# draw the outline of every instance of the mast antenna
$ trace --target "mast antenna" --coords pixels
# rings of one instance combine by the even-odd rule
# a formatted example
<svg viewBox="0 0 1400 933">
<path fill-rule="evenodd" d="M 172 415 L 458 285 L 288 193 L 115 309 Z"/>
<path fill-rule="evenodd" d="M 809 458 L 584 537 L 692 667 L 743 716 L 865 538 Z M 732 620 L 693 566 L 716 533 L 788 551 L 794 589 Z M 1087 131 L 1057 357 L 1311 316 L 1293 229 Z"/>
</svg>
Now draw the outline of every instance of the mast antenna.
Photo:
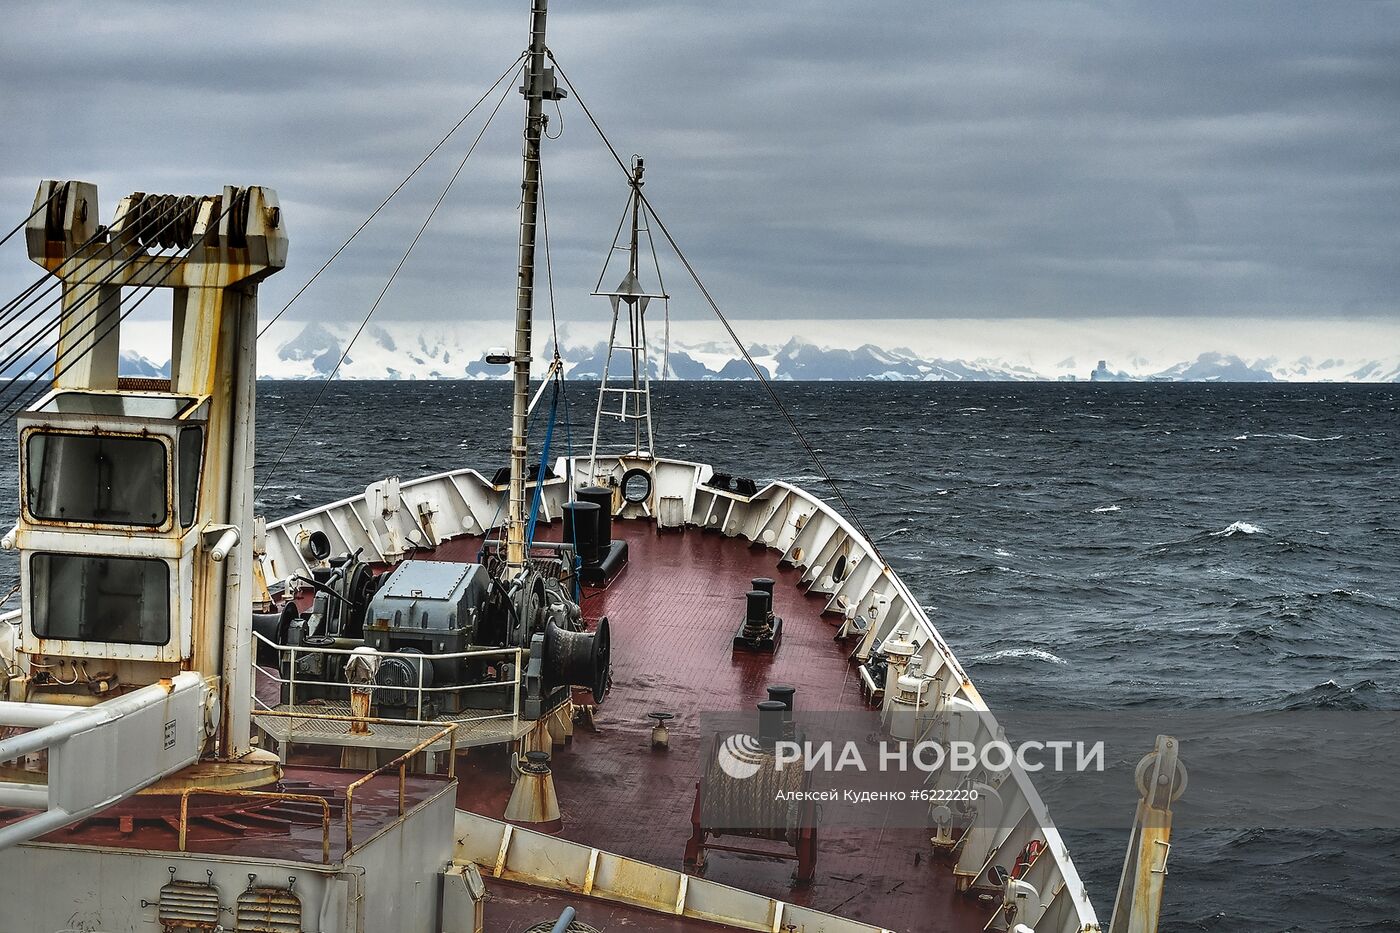
<svg viewBox="0 0 1400 933">
<path fill-rule="evenodd" d="M 543 102 L 563 100 L 567 93 L 557 86 L 553 68 L 545 65 L 547 0 L 533 0 L 530 38 L 524 82 L 520 90 L 527 103 L 524 137 L 515 336 L 512 364 L 514 385 L 513 392 L 507 537 L 507 573 L 510 578 L 517 577 L 526 566 L 526 497 L 527 421 L 530 383 L 535 253 L 540 181 L 540 144 L 547 118 L 543 112 Z"/>
<path fill-rule="evenodd" d="M 621 456 L 645 459 L 655 456 L 650 397 L 651 366 L 648 355 L 645 313 L 652 298 L 669 302 L 663 286 L 653 294 L 640 283 L 640 238 L 643 233 L 651 244 L 650 220 L 642 196 L 644 159 L 634 155 L 630 172 L 628 204 L 593 294 L 609 298 L 612 306 L 612 322 L 607 352 L 603 363 L 589 464 L 590 481 L 596 478 L 600 436 L 604 415 L 631 426 L 631 445 L 618 450 Z M 611 291 L 600 291 L 609 264 L 617 252 L 627 253 L 627 270 L 621 282 Z M 623 373 L 615 383 L 610 383 L 614 354 L 630 359 L 630 374 Z M 619 325 L 624 304 L 627 310 L 626 334 L 619 335 Z M 622 224 L 630 213 L 630 234 L 624 243 Z M 659 282 L 660 270 L 652 243 L 652 260 Z M 611 398 L 616 407 L 608 405 Z"/>
</svg>

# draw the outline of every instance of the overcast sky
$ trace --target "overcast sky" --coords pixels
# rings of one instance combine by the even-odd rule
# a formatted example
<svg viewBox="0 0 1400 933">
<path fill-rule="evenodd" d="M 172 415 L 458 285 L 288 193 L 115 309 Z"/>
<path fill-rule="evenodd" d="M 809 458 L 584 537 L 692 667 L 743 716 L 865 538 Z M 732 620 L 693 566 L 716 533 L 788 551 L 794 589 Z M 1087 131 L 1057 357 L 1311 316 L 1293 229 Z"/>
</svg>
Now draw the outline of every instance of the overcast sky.
<svg viewBox="0 0 1400 933">
<path fill-rule="evenodd" d="M 550 47 L 621 151 L 648 157 L 647 192 L 728 312 L 749 319 L 911 318 L 924 333 L 946 318 L 1157 319 L 1237 319 L 1250 329 L 1322 319 L 1336 333 L 1394 325 L 1400 304 L 1400 3 L 1335 0 L 1321 3 L 799 2 L 585 3 L 556 0 L 549 22 Z M 286 299 L 526 45 L 527 1 L 382 3 L 56 3 L 7 6 L 0 36 L 0 210 L 7 228 L 27 213 L 39 177 L 80 178 L 98 183 L 107 219 L 118 197 L 135 190 L 206 194 L 229 182 L 277 188 L 292 240 L 290 266 L 263 288 L 265 316 Z M 507 319 L 512 311 L 521 98 L 513 92 L 379 313 L 386 319 Z M 552 120 L 545 152 L 556 291 L 566 321 L 604 313 L 591 291 L 626 195 L 623 180 L 571 99 Z M 348 321 L 362 315 L 481 124 L 479 113 L 288 316 Z M 34 277 L 16 240 L 0 251 L 0 294 L 11 295 Z M 706 314 L 673 263 L 668 278 L 677 317 Z"/>
</svg>

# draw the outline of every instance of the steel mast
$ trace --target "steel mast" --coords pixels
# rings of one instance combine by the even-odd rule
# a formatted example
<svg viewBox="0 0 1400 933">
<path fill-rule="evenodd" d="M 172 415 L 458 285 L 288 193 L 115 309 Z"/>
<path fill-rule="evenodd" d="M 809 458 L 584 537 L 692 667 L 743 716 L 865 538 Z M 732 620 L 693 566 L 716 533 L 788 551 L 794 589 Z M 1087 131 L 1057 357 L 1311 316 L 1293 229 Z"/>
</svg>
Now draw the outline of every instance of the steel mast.
<svg viewBox="0 0 1400 933">
<path fill-rule="evenodd" d="M 535 251 L 540 173 L 540 145 L 544 124 L 543 101 L 562 99 L 566 94 L 556 86 L 552 68 L 545 67 L 547 0 L 533 0 L 530 38 L 524 81 L 521 91 L 527 102 L 523 152 L 523 168 L 514 353 L 512 362 L 514 383 L 507 537 L 508 576 L 515 577 L 525 567 L 527 419 L 529 400 Z"/>
<path fill-rule="evenodd" d="M 630 178 L 629 202 L 623 217 L 630 211 L 631 224 L 626 246 L 621 245 L 623 225 L 621 221 L 593 294 L 609 298 L 612 308 L 612 322 L 607 351 L 600 377 L 600 385 L 589 464 L 589 477 L 598 482 L 597 463 L 604 414 L 623 423 L 632 422 L 632 446 L 625 456 L 646 459 L 655 456 L 650 400 L 650 368 L 645 313 L 652 298 L 668 302 L 653 245 L 652 258 L 658 280 L 658 292 L 646 291 L 640 281 L 640 235 L 644 230 L 651 244 L 650 221 L 644 207 L 640 190 L 643 185 L 644 160 L 634 155 Z M 627 272 L 613 291 L 600 291 L 615 253 L 620 251 L 628 254 Z M 613 356 L 619 352 L 628 353 L 631 364 L 631 382 L 619 385 L 610 385 Z M 618 336 L 619 319 L 624 303 L 627 307 L 628 331 L 624 339 Z M 609 396 L 618 398 L 618 410 L 608 409 Z M 643 424 L 646 443 L 643 447 Z"/>
</svg>

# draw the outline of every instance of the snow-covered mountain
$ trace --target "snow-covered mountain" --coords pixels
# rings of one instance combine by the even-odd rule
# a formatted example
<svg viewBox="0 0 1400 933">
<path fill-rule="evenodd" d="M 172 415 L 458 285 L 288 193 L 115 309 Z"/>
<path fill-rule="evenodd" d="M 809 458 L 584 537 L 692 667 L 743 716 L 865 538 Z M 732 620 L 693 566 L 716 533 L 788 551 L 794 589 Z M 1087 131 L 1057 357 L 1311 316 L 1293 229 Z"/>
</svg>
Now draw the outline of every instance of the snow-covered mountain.
<svg viewBox="0 0 1400 933">
<path fill-rule="evenodd" d="M 1030 368 L 994 359 L 964 360 L 926 359 L 906 348 L 886 349 L 868 343 L 853 349 L 824 347 L 795 338 L 780 346 L 755 345 L 747 348 L 754 361 L 769 377 L 783 380 L 1002 381 L 1027 381 L 1044 378 Z M 382 327 L 368 328 L 351 349 L 338 373 L 341 378 L 382 379 L 498 378 L 506 376 L 506 368 L 484 363 L 485 344 L 472 344 L 459 333 L 439 328 L 398 333 Z M 331 326 L 319 322 L 308 324 L 270 353 L 264 348 L 259 371 L 264 378 L 316 378 L 332 371 L 344 350 L 344 337 L 337 337 Z M 708 343 L 692 345 L 672 344 L 668 355 L 654 341 L 650 363 L 653 376 L 658 377 L 664 363 L 671 378 L 686 380 L 722 380 L 754 378 L 748 364 L 734 348 Z M 561 342 L 560 351 L 568 376 L 577 379 L 599 379 L 607 360 L 605 342 L 569 344 Z M 553 355 L 553 343 L 547 343 L 536 357 L 544 360 Z M 624 367 L 620 359 L 613 362 L 614 375 L 621 375 Z"/>
<path fill-rule="evenodd" d="M 885 348 L 869 342 L 855 347 L 823 346 L 797 337 L 779 345 L 754 344 L 745 349 L 770 378 L 784 380 L 923 381 L 1039 381 L 1400 382 L 1400 355 L 1370 359 L 1253 359 L 1212 351 L 1182 361 L 1154 361 L 1132 353 L 1127 360 L 1100 359 L 1088 354 L 1067 358 L 1046 369 L 998 358 L 957 359 L 919 353 L 906 347 Z M 343 379 L 505 379 L 507 368 L 484 362 L 486 348 L 503 343 L 504 328 L 433 323 L 393 322 L 368 326 L 340 362 L 354 328 L 348 323 L 313 322 L 279 326 L 262 344 L 259 363 L 260 377 L 287 379 L 322 378 L 333 371 Z M 667 366 L 670 378 L 685 380 L 753 379 L 749 365 L 732 345 L 712 342 L 671 343 Z M 606 343 L 572 339 L 561 333 L 560 353 L 568 377 L 586 380 L 598 379 L 606 361 Z M 133 353 L 123 353 L 122 372 L 127 375 L 165 375 L 169 367 Z M 660 376 L 663 355 L 661 342 L 652 340 L 652 376 Z M 553 356 L 553 343 L 548 341 L 536 349 L 537 362 Z M 621 377 L 624 367 L 614 362 L 614 372 Z"/>
<path fill-rule="evenodd" d="M 159 363 L 153 361 L 141 354 L 127 350 L 122 350 L 119 357 L 119 374 L 125 377 L 170 378 L 170 360 Z M 51 376 L 54 366 L 54 354 L 51 352 L 26 354 L 18 360 L 7 371 L 3 379 L 22 379 L 26 380 Z"/>
</svg>

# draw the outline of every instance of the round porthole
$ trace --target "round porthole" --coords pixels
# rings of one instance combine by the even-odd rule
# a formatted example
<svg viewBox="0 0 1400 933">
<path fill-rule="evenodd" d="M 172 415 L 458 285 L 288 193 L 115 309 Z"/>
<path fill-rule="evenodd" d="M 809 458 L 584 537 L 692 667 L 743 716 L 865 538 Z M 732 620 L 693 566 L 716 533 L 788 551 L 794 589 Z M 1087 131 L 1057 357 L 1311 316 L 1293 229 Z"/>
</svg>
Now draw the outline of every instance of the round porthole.
<svg viewBox="0 0 1400 933">
<path fill-rule="evenodd" d="M 627 503 L 636 504 L 643 503 L 650 498 L 652 490 L 652 480 L 650 474 L 645 470 L 637 468 L 626 471 L 622 478 L 620 486 L 623 498 Z"/>
</svg>

